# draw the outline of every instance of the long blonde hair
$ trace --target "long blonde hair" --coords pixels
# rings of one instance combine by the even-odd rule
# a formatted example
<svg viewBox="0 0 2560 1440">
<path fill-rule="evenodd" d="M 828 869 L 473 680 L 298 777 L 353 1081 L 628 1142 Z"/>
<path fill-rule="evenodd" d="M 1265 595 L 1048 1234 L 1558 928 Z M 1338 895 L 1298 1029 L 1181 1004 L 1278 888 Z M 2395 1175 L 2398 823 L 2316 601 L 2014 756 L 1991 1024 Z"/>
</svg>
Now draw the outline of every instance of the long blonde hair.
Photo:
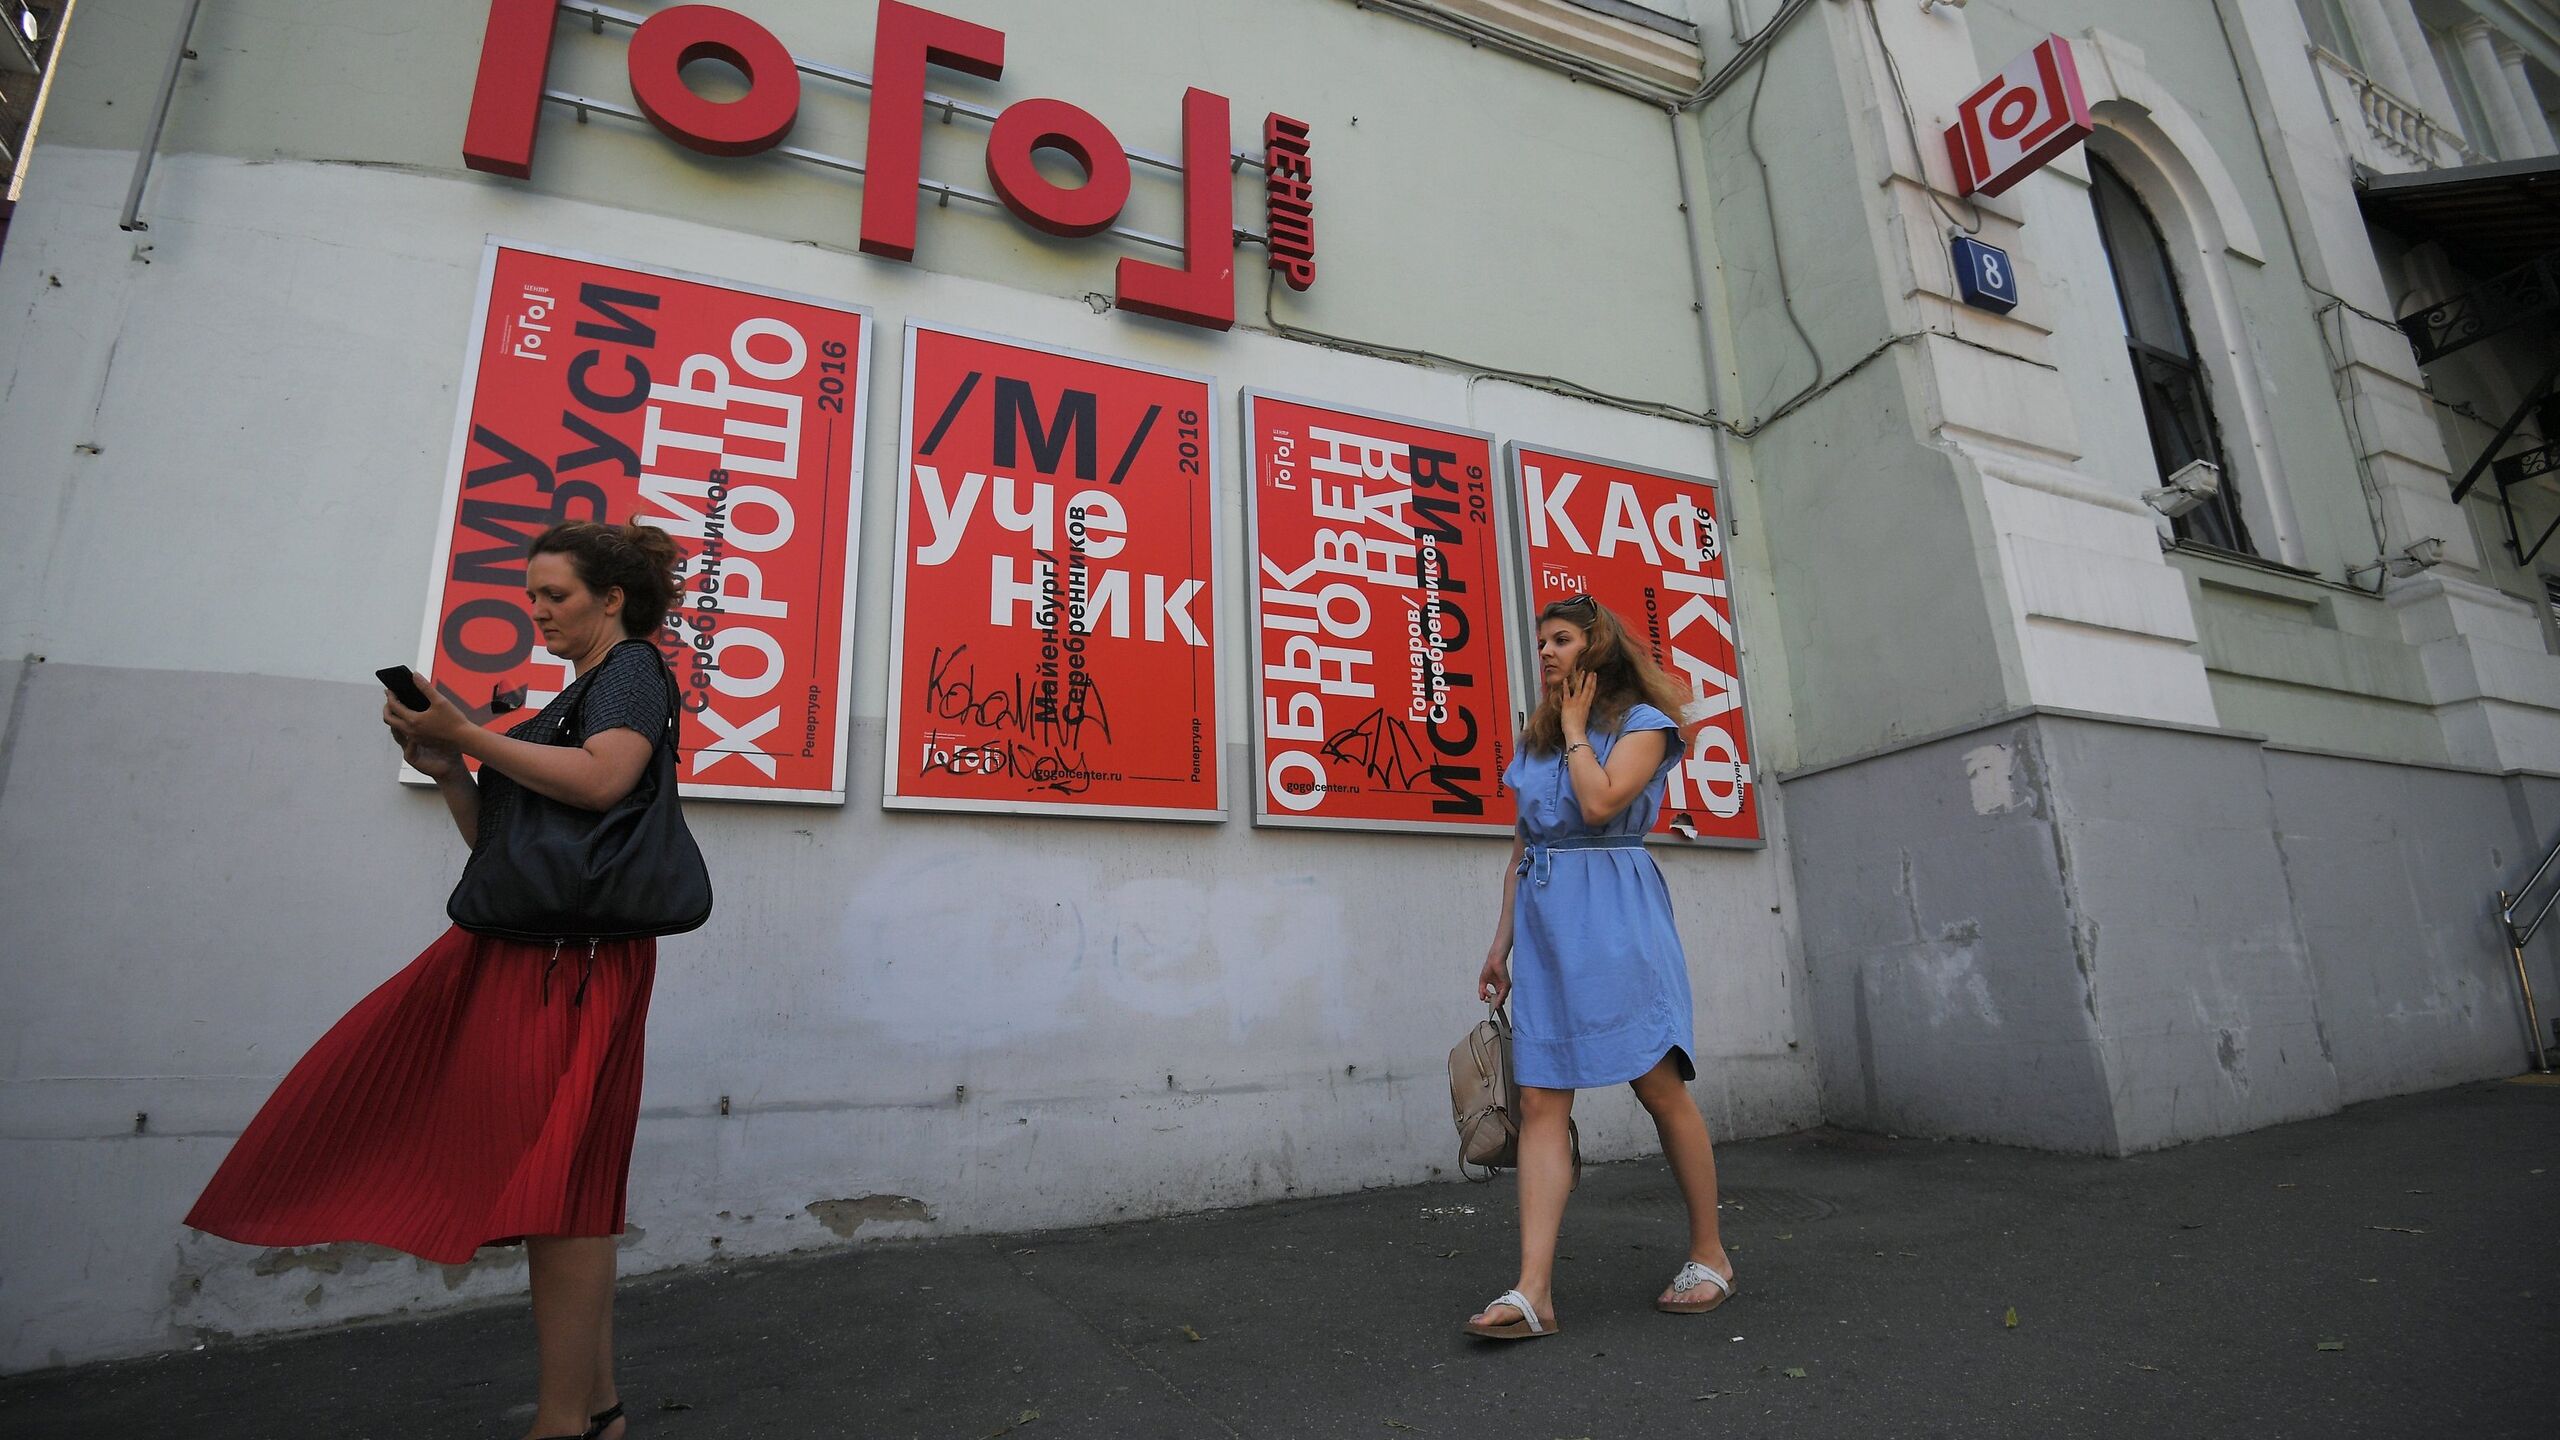
<svg viewBox="0 0 2560 1440">
<path fill-rule="evenodd" d="M 1649 703 L 1675 721 L 1683 747 L 1696 727 L 1683 716 L 1694 699 L 1689 690 L 1666 675 L 1613 612 L 1587 595 L 1549 603 L 1538 613 L 1533 630 L 1541 630 L 1550 620 L 1561 620 L 1582 630 L 1586 642 L 1577 666 L 1594 674 L 1598 681 L 1589 723 L 1594 731 L 1613 732 L 1634 704 Z M 1564 744 L 1558 691 L 1549 688 L 1527 722 L 1521 743 L 1526 752 L 1543 755 L 1555 753 Z"/>
</svg>

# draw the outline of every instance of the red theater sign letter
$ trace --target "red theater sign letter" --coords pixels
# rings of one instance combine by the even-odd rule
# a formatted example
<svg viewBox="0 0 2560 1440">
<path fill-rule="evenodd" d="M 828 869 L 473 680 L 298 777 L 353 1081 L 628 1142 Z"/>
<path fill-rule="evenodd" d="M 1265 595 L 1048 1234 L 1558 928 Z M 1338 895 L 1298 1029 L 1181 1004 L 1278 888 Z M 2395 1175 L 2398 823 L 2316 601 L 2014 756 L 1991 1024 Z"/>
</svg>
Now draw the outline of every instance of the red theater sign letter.
<svg viewBox="0 0 2560 1440">
<path fill-rule="evenodd" d="M 1656 835 L 1708 844 L 1755 845 L 1762 843 L 1727 569 L 1724 526 L 1715 485 L 1702 479 L 1630 467 L 1554 450 L 1513 444 L 1510 448 L 1526 537 L 1523 556 L 1534 606 L 1587 593 L 1619 615 L 1667 673 L 1687 682 L 1695 697 L 1686 717 L 1701 722 L 1684 762 L 1671 772 Z"/>
<path fill-rule="evenodd" d="M 492 243 L 487 254 L 446 488 L 420 667 L 465 712 L 504 729 L 530 715 L 566 685 L 568 668 L 539 647 L 525 606 L 525 544 L 559 520 L 639 521 L 667 531 L 684 556 L 679 607 L 655 638 L 681 684 L 680 773 L 685 795 L 842 803 L 851 610 L 870 321 L 861 309 L 568 254 Z M 488 702 L 499 687 L 528 691 L 527 708 L 501 718 Z"/>
<path fill-rule="evenodd" d="M 1247 391 L 1244 403 L 1250 474 L 1249 520 L 1258 771 L 1256 823 L 1389 830 L 1510 832 L 1515 818 L 1512 796 L 1499 783 L 1510 747 L 1510 647 L 1487 435 Z"/>
<path fill-rule="evenodd" d="M 1224 820 L 1218 723 L 1216 498 L 1211 384 L 1204 378 L 912 323 L 909 327 L 885 792 L 890 807 Z"/>
<path fill-rule="evenodd" d="M 2055 34 L 2013 61 L 1960 105 L 1957 122 L 1945 131 L 1960 195 L 1999 195 L 2092 134 L 2093 124 L 2069 41 Z"/>
<path fill-rule="evenodd" d="M 1266 118 L 1264 150 L 1257 156 L 1230 152 L 1228 99 L 1193 87 L 1181 99 L 1182 261 L 1171 265 L 1121 257 L 1114 278 L 1120 307 L 1160 318 L 1224 330 L 1234 323 L 1236 238 L 1231 163 L 1258 163 L 1267 170 L 1268 264 L 1292 287 L 1305 290 L 1315 277 L 1313 173 L 1307 124 L 1275 113 Z M 724 7 L 690 3 L 657 12 L 636 23 L 626 56 L 630 85 L 640 115 L 676 143 L 711 156 L 751 156 L 782 143 L 796 123 L 803 97 L 799 62 L 768 29 Z M 908 261 L 916 254 L 923 121 L 930 105 L 947 121 L 958 106 L 927 95 L 930 66 L 994 81 L 1004 73 L 1004 33 L 894 0 L 877 6 L 859 244 L 867 254 Z M 1063 100 L 1030 97 L 996 115 L 984 155 L 990 193 L 935 183 L 936 192 L 1000 205 L 1025 223 L 1056 236 L 1085 237 L 1113 227 L 1131 192 L 1131 155 L 1099 118 Z M 561 0 L 492 0 L 463 149 L 468 167 L 520 179 L 529 178 Z M 687 87 L 682 70 L 705 57 L 723 61 L 747 76 L 747 92 L 730 102 L 709 102 Z M 1060 186 L 1038 171 L 1032 156 L 1045 148 L 1073 158 L 1085 175 L 1080 186 Z"/>
</svg>

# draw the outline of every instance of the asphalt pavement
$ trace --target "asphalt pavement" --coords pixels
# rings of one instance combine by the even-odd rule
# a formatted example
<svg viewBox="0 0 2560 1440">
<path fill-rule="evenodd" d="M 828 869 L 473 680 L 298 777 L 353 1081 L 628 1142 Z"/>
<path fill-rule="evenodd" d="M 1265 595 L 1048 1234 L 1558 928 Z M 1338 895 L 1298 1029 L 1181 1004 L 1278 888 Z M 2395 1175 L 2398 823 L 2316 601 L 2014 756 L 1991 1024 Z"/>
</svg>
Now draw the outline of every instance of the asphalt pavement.
<svg viewBox="0 0 2560 1440">
<path fill-rule="evenodd" d="M 1567 1214 L 1555 1337 L 1502 1346 L 1463 1337 L 1459 1322 L 1513 1278 L 1512 1187 L 1447 1183 L 1077 1231 L 880 1245 L 626 1281 L 618 1312 L 633 1440 L 841 1436 L 1139 1440 L 1720 1435 L 1906 1437 L 2560 1436 L 2560 1087 L 2503 1081 L 2377 1102 L 2322 1119 L 2116 1161 L 1823 1130 L 1720 1148 L 1738 1297 L 1705 1317 L 1663 1316 L 1649 1303 L 1682 1258 L 1680 1199 L 1659 1161 L 1592 1168 Z M 0 1380 L 0 1436 L 514 1440 L 531 1413 L 531 1328 L 520 1304 Z"/>
</svg>

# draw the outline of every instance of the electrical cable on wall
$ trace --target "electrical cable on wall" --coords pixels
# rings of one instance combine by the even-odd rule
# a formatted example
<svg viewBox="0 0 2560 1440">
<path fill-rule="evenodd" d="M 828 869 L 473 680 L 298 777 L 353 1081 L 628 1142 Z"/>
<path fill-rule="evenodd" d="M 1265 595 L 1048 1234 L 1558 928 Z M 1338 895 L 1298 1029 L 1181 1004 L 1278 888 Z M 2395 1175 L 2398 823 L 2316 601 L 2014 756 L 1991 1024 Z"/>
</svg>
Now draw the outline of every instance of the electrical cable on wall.
<svg viewBox="0 0 2560 1440">
<path fill-rule="evenodd" d="M 2262 166 L 2277 200 L 2277 209 L 2295 266 L 2296 278 L 2312 293 L 2330 302 L 2315 314 L 2315 328 L 2330 375 L 2333 399 L 2338 405 L 2355 451 L 2353 459 L 2378 554 L 2392 550 L 2380 482 L 2373 473 L 2368 442 L 2350 392 L 2354 384 L 2329 335 L 2327 317 L 2342 310 L 2397 331 L 2398 323 L 2375 314 L 2313 284 L 2291 206 L 2286 204 L 2266 142 L 2266 134 L 2221 0 L 2212 0 L 2212 6 L 2253 133 L 2258 137 Z"/>
<path fill-rule="evenodd" d="M 1711 408 L 1703 410 L 1603 391 L 1565 377 L 1484 364 L 1417 347 L 1391 345 L 1323 331 L 1279 319 L 1275 310 L 1276 283 L 1266 275 L 1264 327 L 1275 336 L 1390 360 L 1446 366 L 1470 372 L 1470 384 L 1476 379 L 1497 379 L 1631 412 L 1708 427 L 1747 442 L 1848 382 L 1896 346 L 1929 336 L 2051 371 L 2059 367 L 1988 346 L 1957 333 L 1929 326 L 1890 334 L 1846 368 L 1833 375 L 1794 309 L 1776 219 L 1771 168 L 1751 132 L 1768 56 L 1787 25 L 1811 7 L 1814 0 L 1788 0 L 1718 73 L 1670 108 L 1676 114 L 1708 103 L 1757 69 L 1752 115 L 1746 117 L 1746 138 L 1769 202 L 1768 213 L 1783 310 L 1817 366 L 1814 381 L 1757 421 L 1736 423 Z M 1464 31 L 1388 0 L 1354 0 L 1360 5 L 1464 36 Z M 1904 121 L 1917 151 L 1916 126 L 1905 98 Z M 1588 76 L 1588 66 L 1549 61 L 1550 65 Z"/>
<path fill-rule="evenodd" d="M 1814 364 L 1814 376 L 1803 388 L 1773 409 L 1772 415 L 1782 413 L 1807 396 L 1820 390 L 1826 377 L 1826 362 L 1793 306 L 1792 285 L 1786 268 L 1786 246 L 1779 230 L 1771 168 L 1759 145 L 1756 132 L 1758 110 L 1770 67 L 1766 62 L 1769 51 L 1763 51 L 1746 117 L 1745 132 L 1748 149 L 1757 169 L 1763 195 L 1782 312 Z"/>
<path fill-rule="evenodd" d="M 1815 362 L 1815 380 L 1757 424 L 1736 425 L 1712 409 L 1701 410 L 1601 391 L 1566 378 L 1489 366 L 1418 348 L 1380 344 L 1300 326 L 1279 319 L 1274 306 L 1276 289 L 1266 276 L 1265 322 L 1272 334 L 1384 358 L 1447 365 L 1475 372 L 1475 378 L 1496 378 L 1626 410 L 1710 427 L 1747 440 L 1795 409 L 1827 392 L 1824 361 L 1792 308 L 1782 255 L 1779 259 L 1781 298 L 1789 320 Z M 1675 115 L 1713 99 L 1756 67 L 1765 84 L 1765 60 L 1781 32 L 1812 4 L 1812 0 L 1788 0 L 1762 29 L 1743 44 L 1727 65 L 1669 108 Z M 1470 26 L 1443 23 L 1445 17 L 1418 12 L 1387 0 L 1354 0 L 1362 8 L 1374 8 L 1462 36 Z M 1778 243 L 1769 168 L 1754 139 L 1751 148 L 1768 196 L 1773 247 Z M 1550 63 L 1576 74 L 1588 74 L 1587 66 L 1566 63 L 1558 51 Z M 1895 337 L 1880 347 L 1877 353 L 1906 337 Z M 1533 45 L 1529 48 L 1552 53 L 1552 47 Z"/>
<path fill-rule="evenodd" d="M 1946 206 L 1939 190 L 1928 182 L 1922 158 L 1925 154 L 1916 125 L 1916 119 L 1898 63 L 1885 39 L 1875 8 L 1875 0 L 1865 0 L 1865 13 L 1885 63 L 1889 78 L 1895 90 L 1907 138 L 1911 146 L 1916 166 L 1922 171 L 1916 178 L 1943 218 L 1969 236 L 1979 235 L 1982 227 L 1981 208 L 1968 200 L 1968 205 L 1974 212 L 1974 221 L 1969 225 Z"/>
</svg>

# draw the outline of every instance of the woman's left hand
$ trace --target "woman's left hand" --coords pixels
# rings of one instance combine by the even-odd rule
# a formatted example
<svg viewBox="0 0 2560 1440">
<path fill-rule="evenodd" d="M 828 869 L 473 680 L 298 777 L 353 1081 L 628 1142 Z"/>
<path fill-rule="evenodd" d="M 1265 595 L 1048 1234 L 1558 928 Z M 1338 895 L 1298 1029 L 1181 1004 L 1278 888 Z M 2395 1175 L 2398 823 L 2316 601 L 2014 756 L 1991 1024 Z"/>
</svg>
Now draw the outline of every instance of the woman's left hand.
<svg viewBox="0 0 2560 1440">
<path fill-rule="evenodd" d="M 1592 672 L 1576 669 L 1564 679 L 1559 697 L 1559 712 L 1562 728 L 1568 737 L 1577 737 L 1587 733 L 1587 726 L 1597 689 L 1597 677 Z"/>
<path fill-rule="evenodd" d="M 382 715 L 384 722 L 406 747 L 415 742 L 457 750 L 463 739 L 478 727 L 438 689 L 422 677 L 415 677 L 430 703 L 425 711 L 412 710 L 386 693 Z"/>
</svg>

